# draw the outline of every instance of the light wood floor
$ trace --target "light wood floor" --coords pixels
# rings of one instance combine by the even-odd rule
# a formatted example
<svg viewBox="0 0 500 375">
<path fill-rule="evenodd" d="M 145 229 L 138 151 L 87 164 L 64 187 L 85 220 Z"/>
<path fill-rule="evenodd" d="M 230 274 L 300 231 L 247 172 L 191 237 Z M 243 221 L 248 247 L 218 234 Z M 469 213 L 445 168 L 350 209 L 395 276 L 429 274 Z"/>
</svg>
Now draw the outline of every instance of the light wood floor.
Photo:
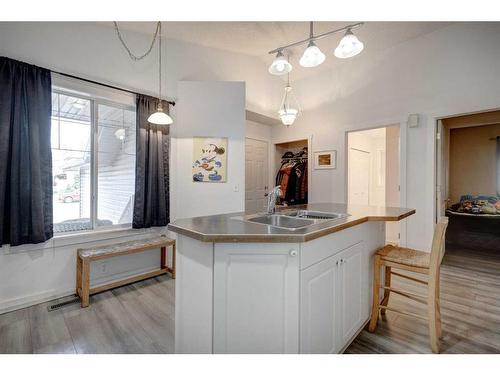
<svg viewBox="0 0 500 375">
<path fill-rule="evenodd" d="M 500 353 L 500 246 L 496 252 L 454 248 L 446 251 L 441 270 L 441 308 L 443 335 L 441 342 L 441 353 Z M 376 332 L 372 333 L 363 330 L 345 352 L 354 354 L 375 353 L 431 353 L 429 339 L 427 322 L 419 319 L 404 316 L 388 311 L 386 317 L 379 321 Z M 390 297 L 389 305 L 426 315 L 426 306 L 393 294 Z M 393 276 L 393 286 L 425 295 L 425 286 Z"/>
<path fill-rule="evenodd" d="M 92 296 L 90 308 L 82 309 L 77 305 L 71 305 L 52 312 L 47 312 L 47 306 L 55 303 L 55 301 L 0 315 L 0 353 L 172 353 L 174 349 L 174 281 L 166 275 Z M 500 251 L 487 253 L 468 250 L 455 249 L 447 251 L 442 267 L 441 289 L 443 331 L 442 348 L 443 353 L 500 353 Z M 388 312 L 386 318 L 381 320 L 375 333 L 362 331 L 345 353 L 430 353 L 426 322 Z M 391 305 L 424 313 L 424 307 L 397 296 L 391 296 Z M 422 290 L 394 277 L 394 285 L 404 286 L 416 292 Z"/>
</svg>

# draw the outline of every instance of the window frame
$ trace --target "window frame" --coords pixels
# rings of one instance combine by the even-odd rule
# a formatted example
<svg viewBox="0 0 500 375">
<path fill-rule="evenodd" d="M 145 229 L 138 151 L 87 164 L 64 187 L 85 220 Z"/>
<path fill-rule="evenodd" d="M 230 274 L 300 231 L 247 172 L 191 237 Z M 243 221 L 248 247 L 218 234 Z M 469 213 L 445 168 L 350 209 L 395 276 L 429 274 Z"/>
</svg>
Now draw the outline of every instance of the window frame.
<svg viewBox="0 0 500 375">
<path fill-rule="evenodd" d="M 132 221 L 128 223 L 105 225 L 98 226 L 98 179 L 99 167 L 98 169 L 99 145 L 98 133 L 99 127 L 99 105 L 103 105 L 136 112 L 136 106 L 122 101 L 116 101 L 116 98 L 123 97 L 127 97 L 135 102 L 135 95 L 122 93 L 112 89 L 108 89 L 84 82 L 79 82 L 75 79 L 68 79 L 59 77 L 53 77 L 51 92 L 56 94 L 69 96 L 90 101 L 90 208 L 90 223 L 91 229 L 62 232 L 54 232 L 54 237 L 61 237 L 79 234 L 111 231 L 116 230 L 132 229 Z"/>
</svg>

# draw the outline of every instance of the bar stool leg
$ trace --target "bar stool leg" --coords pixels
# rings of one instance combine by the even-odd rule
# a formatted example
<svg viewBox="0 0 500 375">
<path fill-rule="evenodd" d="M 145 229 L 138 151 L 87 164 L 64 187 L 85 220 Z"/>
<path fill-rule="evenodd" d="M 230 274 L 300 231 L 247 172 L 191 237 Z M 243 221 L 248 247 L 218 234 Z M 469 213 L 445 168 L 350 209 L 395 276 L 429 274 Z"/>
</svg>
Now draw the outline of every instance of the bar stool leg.
<svg viewBox="0 0 500 375">
<path fill-rule="evenodd" d="M 390 287 L 391 285 L 391 267 L 385 266 L 384 267 L 385 271 L 384 276 L 384 283 L 385 287 Z M 382 301 L 380 304 L 383 306 L 387 306 L 389 301 L 390 291 L 391 290 L 384 289 L 384 296 Z M 381 309 L 381 315 L 385 315 L 386 313 L 386 309 Z"/>
<path fill-rule="evenodd" d="M 373 299 L 372 306 L 371 317 L 368 329 L 369 332 L 374 332 L 376 328 L 379 314 L 380 289 L 381 284 L 380 283 L 380 271 L 381 273 L 380 264 L 380 256 L 375 254 L 374 261 L 374 269 L 373 292 Z"/>
</svg>

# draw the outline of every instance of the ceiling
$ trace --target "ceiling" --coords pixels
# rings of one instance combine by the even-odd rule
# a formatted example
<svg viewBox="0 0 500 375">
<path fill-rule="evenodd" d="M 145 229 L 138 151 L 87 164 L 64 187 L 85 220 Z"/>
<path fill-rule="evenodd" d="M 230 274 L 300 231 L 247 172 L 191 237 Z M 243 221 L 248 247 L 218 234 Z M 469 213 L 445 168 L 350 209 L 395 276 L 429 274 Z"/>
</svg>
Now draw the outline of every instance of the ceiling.
<svg viewBox="0 0 500 375">
<path fill-rule="evenodd" d="M 163 35 L 169 38 L 213 48 L 245 54 L 260 58 L 267 65 L 274 59 L 267 51 L 306 38 L 309 32 L 309 22 L 162 22 Z M 353 31 L 365 45 L 365 50 L 357 58 L 370 55 L 432 32 L 450 24 L 449 22 L 367 22 L 361 27 Z M 298 67 L 293 71 L 294 79 L 300 79 L 345 62 L 333 57 L 333 51 L 341 38 L 340 34 L 320 40 L 316 43 L 327 56 L 325 63 L 316 68 L 303 68 L 297 65 L 305 46 L 294 47 L 290 52 L 292 65 Z M 119 22 L 120 29 L 134 31 L 146 34 L 152 35 L 155 29 L 155 22 Z M 314 22 L 314 33 L 318 34 L 343 27 L 354 22 Z"/>
</svg>

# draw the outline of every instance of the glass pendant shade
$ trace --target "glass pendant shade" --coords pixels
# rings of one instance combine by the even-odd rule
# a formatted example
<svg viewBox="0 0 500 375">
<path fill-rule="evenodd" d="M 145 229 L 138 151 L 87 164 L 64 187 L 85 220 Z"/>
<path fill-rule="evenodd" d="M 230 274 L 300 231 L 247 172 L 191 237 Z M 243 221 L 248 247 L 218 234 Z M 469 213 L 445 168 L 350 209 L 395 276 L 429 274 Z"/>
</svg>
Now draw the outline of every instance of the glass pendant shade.
<svg viewBox="0 0 500 375">
<path fill-rule="evenodd" d="M 269 68 L 269 73 L 275 75 L 283 75 L 289 73 L 292 69 L 292 65 L 288 62 L 286 57 L 283 55 L 281 51 L 279 51 L 276 57 L 272 63 Z"/>
<path fill-rule="evenodd" d="M 148 117 L 148 122 L 158 125 L 169 125 L 173 123 L 173 119 L 167 114 L 164 112 L 161 106 L 158 106 L 158 108 L 156 112 L 152 114 Z"/>
<path fill-rule="evenodd" d="M 289 108 L 288 109 L 284 109 L 279 111 L 279 115 L 281 122 L 282 120 L 283 125 L 289 126 L 293 124 L 298 114 L 298 109 Z"/>
<path fill-rule="evenodd" d="M 313 41 L 310 41 L 309 45 L 304 52 L 299 62 L 301 66 L 306 67 L 315 67 L 323 63 L 326 57 L 324 53 L 317 47 Z"/>
<path fill-rule="evenodd" d="M 285 93 L 278 114 L 283 125 L 289 126 L 293 124 L 299 114 L 299 110 L 300 108 L 294 97 L 292 93 L 292 87 L 288 84 L 285 88 Z"/>
<path fill-rule="evenodd" d="M 343 59 L 352 57 L 360 53 L 364 49 L 364 44 L 353 34 L 351 30 L 347 30 L 344 36 L 335 50 L 334 55 L 338 58 L 343 58 Z"/>
</svg>

